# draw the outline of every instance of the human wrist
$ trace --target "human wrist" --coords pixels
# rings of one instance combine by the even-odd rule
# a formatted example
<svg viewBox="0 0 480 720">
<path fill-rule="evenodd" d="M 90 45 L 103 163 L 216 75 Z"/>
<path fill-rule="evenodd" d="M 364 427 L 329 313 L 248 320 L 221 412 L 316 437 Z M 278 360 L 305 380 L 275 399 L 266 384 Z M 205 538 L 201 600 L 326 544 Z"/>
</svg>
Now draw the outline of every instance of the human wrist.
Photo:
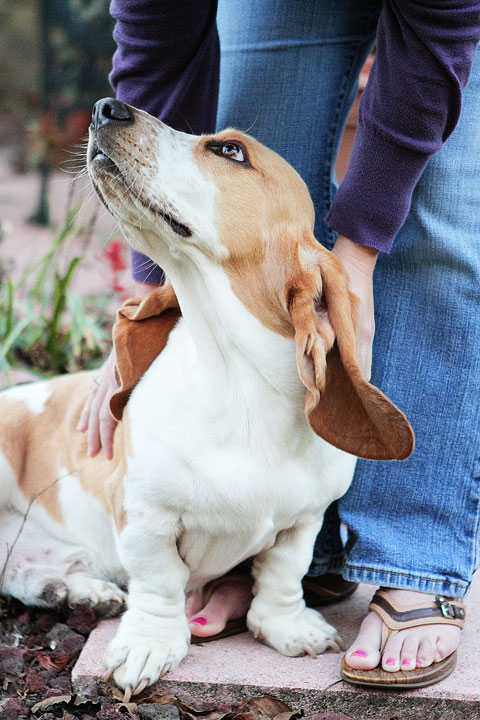
<svg viewBox="0 0 480 720">
<path fill-rule="evenodd" d="M 377 249 L 357 243 L 342 235 L 339 235 L 334 246 L 333 251 L 340 259 L 343 263 L 355 268 L 366 275 L 373 275 L 374 268 L 379 254 Z"/>
</svg>

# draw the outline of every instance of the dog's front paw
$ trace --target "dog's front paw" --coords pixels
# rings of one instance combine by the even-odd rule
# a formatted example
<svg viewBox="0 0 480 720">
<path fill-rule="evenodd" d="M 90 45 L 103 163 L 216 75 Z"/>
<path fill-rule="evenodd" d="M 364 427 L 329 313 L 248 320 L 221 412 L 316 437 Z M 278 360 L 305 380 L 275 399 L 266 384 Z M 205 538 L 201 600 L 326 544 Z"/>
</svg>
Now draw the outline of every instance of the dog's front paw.
<svg viewBox="0 0 480 720">
<path fill-rule="evenodd" d="M 176 623 L 136 610 L 129 610 L 123 617 L 116 635 L 109 645 L 104 657 L 108 678 L 112 675 L 118 686 L 125 690 L 126 703 L 134 695 L 140 693 L 143 689 L 157 680 L 167 672 L 176 668 L 187 653 L 190 635 L 186 618 L 179 618 Z"/>
<path fill-rule="evenodd" d="M 337 652 L 344 648 L 343 641 L 333 626 L 329 625 L 317 611 L 309 608 L 305 608 L 292 616 L 278 615 L 273 614 L 266 618 L 263 612 L 261 617 L 252 605 L 247 617 L 248 628 L 253 632 L 254 636 L 262 640 L 282 654 L 293 657 L 305 654 L 315 657 L 330 648 Z"/>
</svg>

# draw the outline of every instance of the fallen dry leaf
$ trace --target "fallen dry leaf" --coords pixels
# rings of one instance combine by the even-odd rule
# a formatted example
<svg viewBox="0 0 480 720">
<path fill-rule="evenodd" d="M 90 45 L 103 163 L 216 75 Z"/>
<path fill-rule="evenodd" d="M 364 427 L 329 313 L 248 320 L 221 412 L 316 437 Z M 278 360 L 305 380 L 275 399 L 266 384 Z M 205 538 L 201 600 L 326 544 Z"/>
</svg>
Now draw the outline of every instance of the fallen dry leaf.
<svg viewBox="0 0 480 720">
<path fill-rule="evenodd" d="M 351 717 L 347 716 L 342 713 L 330 712 L 315 713 L 306 717 L 305 720 L 353 720 Z M 395 718 L 392 718 L 392 720 L 403 720 L 395 714 Z"/>
<path fill-rule="evenodd" d="M 289 710 L 291 711 L 281 713 L 275 716 L 273 720 L 299 720 L 304 717 L 304 710 L 297 711 L 293 711 Z"/>
<path fill-rule="evenodd" d="M 71 693 L 67 695 L 54 696 L 39 702 L 32 707 L 32 713 L 36 713 L 40 710 L 45 710 L 53 705 L 57 705 L 63 703 L 69 703 L 72 697 Z"/>
<path fill-rule="evenodd" d="M 224 719 L 226 714 L 225 711 L 209 711 L 201 715 L 201 720 L 222 720 Z"/>
<path fill-rule="evenodd" d="M 64 669 L 73 656 L 70 652 L 62 653 L 58 653 L 54 652 L 49 655 L 42 653 L 37 653 L 36 658 L 38 663 L 42 668 L 47 670 L 52 669 L 58 672 Z"/>
<path fill-rule="evenodd" d="M 196 720 L 201 717 L 201 720 L 205 720 L 206 716 L 214 713 L 199 711 L 183 702 L 177 697 L 170 694 L 156 695 L 155 693 L 145 698 L 146 702 L 151 703 L 173 705 L 178 708 L 182 716 L 182 720 Z M 212 718 L 212 720 L 221 720 L 227 713 L 219 713 L 216 718 Z"/>
<path fill-rule="evenodd" d="M 270 696 L 263 696 L 259 697 L 255 697 L 247 702 L 248 711 L 253 714 L 256 720 L 261 720 L 261 718 L 274 718 L 278 715 L 288 712 L 292 712 L 290 707 L 285 703 L 277 699 Z"/>
<path fill-rule="evenodd" d="M 177 697 L 170 694 L 157 695 L 154 693 L 146 698 L 150 702 L 158 704 L 169 704 L 176 705 L 178 701 Z"/>
<path fill-rule="evenodd" d="M 126 703 L 122 702 L 119 702 L 114 704 L 115 709 L 120 710 L 121 708 L 125 708 L 130 716 L 132 716 L 136 714 L 137 710 L 137 704 L 133 702 Z"/>
<path fill-rule="evenodd" d="M 188 705 L 171 694 L 158 695 L 154 693 L 146 698 L 146 702 L 175 705 L 179 710 L 183 720 L 297 720 L 303 717 L 303 711 L 295 712 L 285 703 L 271 696 L 263 696 L 251 698 L 234 711 L 202 711 Z"/>
</svg>

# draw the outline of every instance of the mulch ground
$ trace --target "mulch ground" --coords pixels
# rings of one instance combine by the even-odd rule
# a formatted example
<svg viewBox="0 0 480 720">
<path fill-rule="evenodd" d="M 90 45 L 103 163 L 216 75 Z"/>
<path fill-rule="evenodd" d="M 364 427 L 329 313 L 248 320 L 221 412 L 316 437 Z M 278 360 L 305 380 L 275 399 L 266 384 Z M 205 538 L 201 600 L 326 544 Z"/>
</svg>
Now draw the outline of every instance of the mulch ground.
<svg viewBox="0 0 480 720">
<path fill-rule="evenodd" d="M 133 702 L 123 704 L 123 692 L 109 686 L 94 683 L 84 691 L 86 696 L 74 692 L 70 678 L 72 668 L 90 632 L 96 626 L 97 618 L 91 609 L 79 605 L 73 609 L 47 610 L 27 607 L 15 599 L 0 598 L 0 720 L 24 720 L 31 717 L 40 720 L 69 720 L 76 718 L 83 720 L 121 720 L 127 718 L 134 720 L 299 720 L 305 714 L 272 697 L 253 698 L 234 711 L 199 712 L 170 695 L 160 695 L 147 689 Z M 337 713 L 321 713 L 310 716 L 304 720 L 353 720 Z"/>
</svg>

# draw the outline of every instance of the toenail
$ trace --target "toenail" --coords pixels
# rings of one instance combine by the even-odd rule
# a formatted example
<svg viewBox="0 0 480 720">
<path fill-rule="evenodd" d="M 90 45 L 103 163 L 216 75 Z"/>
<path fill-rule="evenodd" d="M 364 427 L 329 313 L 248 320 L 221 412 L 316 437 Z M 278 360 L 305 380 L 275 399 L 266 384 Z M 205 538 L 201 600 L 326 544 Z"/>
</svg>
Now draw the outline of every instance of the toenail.
<svg viewBox="0 0 480 720">
<path fill-rule="evenodd" d="M 367 652 L 363 650 L 357 650 L 353 652 L 352 651 L 351 655 L 356 655 L 364 657 L 367 657 Z"/>
<path fill-rule="evenodd" d="M 207 619 L 203 617 L 198 617 L 193 619 L 192 618 L 191 622 L 196 623 L 202 625 L 202 626 L 207 624 Z"/>
<path fill-rule="evenodd" d="M 386 661 L 386 664 L 391 665 L 395 664 L 395 663 L 394 659 L 390 658 L 389 657 Z"/>
<path fill-rule="evenodd" d="M 417 664 L 418 666 L 422 666 L 423 664 L 423 660 L 419 659 L 417 659 Z"/>
<path fill-rule="evenodd" d="M 402 661 L 402 665 L 410 665 L 410 660 L 405 659 Z"/>
</svg>

